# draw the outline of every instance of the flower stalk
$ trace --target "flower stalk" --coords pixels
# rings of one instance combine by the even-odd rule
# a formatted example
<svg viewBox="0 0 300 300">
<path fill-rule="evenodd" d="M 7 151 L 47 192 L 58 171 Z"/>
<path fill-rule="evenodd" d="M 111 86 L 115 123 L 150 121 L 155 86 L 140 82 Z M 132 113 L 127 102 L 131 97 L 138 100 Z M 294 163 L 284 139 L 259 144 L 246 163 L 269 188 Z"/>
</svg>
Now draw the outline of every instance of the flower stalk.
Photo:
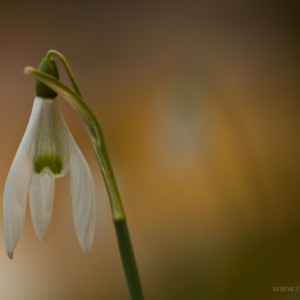
<svg viewBox="0 0 300 300">
<path fill-rule="evenodd" d="M 79 117 L 88 133 L 99 165 L 102 172 L 109 197 L 112 216 L 117 237 L 119 249 L 130 295 L 132 300 L 143 300 L 144 298 L 141 283 L 135 258 L 129 232 L 126 221 L 126 217 L 117 185 L 101 128 L 96 118 L 82 97 L 80 90 L 70 67 L 67 61 L 63 55 L 55 50 L 51 50 L 47 52 L 47 57 L 55 56 L 59 58 L 63 64 L 73 85 L 74 91 L 72 90 L 55 77 L 31 67 L 26 67 L 23 73 L 30 75 L 50 88 L 63 98 L 75 111 Z"/>
</svg>

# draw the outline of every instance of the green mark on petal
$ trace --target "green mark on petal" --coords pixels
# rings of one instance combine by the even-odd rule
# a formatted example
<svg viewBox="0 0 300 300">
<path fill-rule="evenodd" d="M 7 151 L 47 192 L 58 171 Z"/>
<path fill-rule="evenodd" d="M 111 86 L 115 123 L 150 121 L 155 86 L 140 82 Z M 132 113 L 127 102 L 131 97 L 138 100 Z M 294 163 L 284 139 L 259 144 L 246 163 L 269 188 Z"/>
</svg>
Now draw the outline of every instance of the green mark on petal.
<svg viewBox="0 0 300 300">
<path fill-rule="evenodd" d="M 46 168 L 48 168 L 51 172 L 52 174 L 57 175 L 61 174 L 63 168 L 63 164 L 61 159 L 56 155 L 55 155 L 48 154 L 44 155 L 36 157 L 34 161 L 35 173 L 38 174 L 42 173 L 42 171 Z"/>
</svg>

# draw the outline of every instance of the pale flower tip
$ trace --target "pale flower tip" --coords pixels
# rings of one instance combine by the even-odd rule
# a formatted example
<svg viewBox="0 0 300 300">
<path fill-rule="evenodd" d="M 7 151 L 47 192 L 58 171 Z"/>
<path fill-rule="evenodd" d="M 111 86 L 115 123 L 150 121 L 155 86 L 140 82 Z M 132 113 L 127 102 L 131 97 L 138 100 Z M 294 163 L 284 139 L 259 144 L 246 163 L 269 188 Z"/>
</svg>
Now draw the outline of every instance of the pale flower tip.
<svg viewBox="0 0 300 300">
<path fill-rule="evenodd" d="M 87 258 L 89 258 L 91 254 L 91 247 L 92 249 L 91 245 L 87 245 L 83 243 L 80 242 L 81 249 L 84 254 Z"/>
<path fill-rule="evenodd" d="M 46 237 L 38 237 L 40 241 L 45 242 L 46 242 Z"/>
<path fill-rule="evenodd" d="M 13 252 L 9 252 L 11 253 L 7 253 L 7 254 L 10 259 L 13 259 Z"/>
<path fill-rule="evenodd" d="M 88 258 L 90 257 L 90 250 L 84 249 L 82 249 L 85 256 Z"/>
<path fill-rule="evenodd" d="M 36 234 L 40 241 L 45 242 L 46 242 L 46 234 L 44 233 L 36 232 Z"/>
</svg>

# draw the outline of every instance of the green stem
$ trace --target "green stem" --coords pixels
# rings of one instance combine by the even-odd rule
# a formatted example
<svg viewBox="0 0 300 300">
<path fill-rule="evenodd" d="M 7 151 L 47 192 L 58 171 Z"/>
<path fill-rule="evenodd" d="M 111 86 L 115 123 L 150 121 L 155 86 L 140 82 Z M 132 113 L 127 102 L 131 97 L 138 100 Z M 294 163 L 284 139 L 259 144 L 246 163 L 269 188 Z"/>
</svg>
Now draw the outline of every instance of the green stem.
<svg viewBox="0 0 300 300">
<path fill-rule="evenodd" d="M 126 222 L 126 217 L 112 168 L 107 150 L 105 144 L 103 133 L 96 118 L 81 96 L 77 91 L 77 84 L 71 71 L 68 71 L 69 65 L 63 64 L 66 66 L 68 73 L 73 76 L 71 80 L 76 92 L 72 91 L 66 86 L 54 77 L 40 71 L 31 67 L 26 67 L 24 73 L 32 76 L 37 80 L 41 81 L 60 95 L 65 100 L 69 103 L 78 115 L 87 131 L 92 143 L 99 165 L 101 169 L 108 192 L 113 220 L 117 236 L 119 249 L 130 295 L 132 300 L 143 300 L 144 298 L 139 274 L 129 233 Z M 74 87 L 73 79 L 75 83 Z"/>
<path fill-rule="evenodd" d="M 131 299 L 136 300 L 140 300 L 144 299 L 141 283 L 140 279 L 138 275 L 138 271 L 131 242 L 129 232 L 127 225 L 126 220 L 114 222 L 116 232 L 121 256 L 124 270 L 127 280 L 127 285 L 129 288 Z"/>
<path fill-rule="evenodd" d="M 126 220 L 125 212 L 122 206 L 120 196 L 115 179 L 111 165 L 108 153 L 106 149 L 104 140 L 102 135 L 102 141 L 100 149 L 95 149 L 95 151 L 99 164 L 100 165 L 111 203 L 114 208 L 112 211 L 114 224 L 118 242 L 119 249 L 124 270 L 130 295 L 132 300 L 142 300 L 144 299 L 142 287 L 134 254 L 129 232 L 127 225 Z"/>
<path fill-rule="evenodd" d="M 47 52 L 47 57 L 50 58 L 52 54 L 53 55 L 59 58 L 63 64 L 65 68 L 73 86 L 75 91 L 78 95 L 82 97 L 82 96 L 81 92 L 77 83 L 74 75 L 69 64 L 65 58 L 61 53 L 57 51 L 52 49 Z"/>
<path fill-rule="evenodd" d="M 129 231 L 127 226 L 125 212 L 123 207 L 118 189 L 111 165 L 108 153 L 105 144 L 104 139 L 101 133 L 101 139 L 100 148 L 94 147 L 97 159 L 101 168 L 104 179 L 108 192 L 112 209 L 113 220 L 117 237 L 119 249 L 124 270 L 130 295 L 132 300 L 143 300 L 144 298 L 140 279 L 137 266 L 131 241 Z"/>
</svg>

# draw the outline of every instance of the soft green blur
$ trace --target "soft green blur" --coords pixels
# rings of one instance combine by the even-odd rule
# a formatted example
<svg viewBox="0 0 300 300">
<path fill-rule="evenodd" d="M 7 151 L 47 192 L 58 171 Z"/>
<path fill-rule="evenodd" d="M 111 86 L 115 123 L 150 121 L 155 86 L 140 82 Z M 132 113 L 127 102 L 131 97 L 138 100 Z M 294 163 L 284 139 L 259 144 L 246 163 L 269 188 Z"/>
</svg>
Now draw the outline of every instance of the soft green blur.
<svg viewBox="0 0 300 300">
<path fill-rule="evenodd" d="M 0 3 L 0 86 L 1 90 L 0 129 L 0 190 L 2 194 L 6 176 L 28 121 L 34 97 L 34 81 L 21 73 L 26 65 L 38 66 L 41 59 L 49 49 L 56 49 L 65 55 L 72 67 L 83 94 L 102 126 L 123 200 L 145 292 L 145 299 L 168 300 L 299 299 L 300 292 L 275 292 L 273 288 L 279 286 L 299 287 L 300 281 L 300 188 L 299 132 L 300 128 L 299 51 L 298 10 L 289 3 L 282 7 L 274 1 L 255 2 L 239 4 L 220 1 L 180 1 L 143 4 L 114 3 L 104 4 L 93 1 L 21 2 Z M 95 243 L 90 258 L 84 256 L 77 242 L 73 225 L 68 177 L 57 180 L 54 212 L 46 242 L 39 241 L 34 233 L 28 209 L 26 223 L 12 262 L 5 254 L 3 232 L 0 241 L 0 299 L 14 300 L 129 299 L 122 270 L 105 187 L 86 133 L 73 111 L 61 100 L 62 110 L 73 134 L 91 166 L 97 187 L 97 223 Z M 68 81 L 63 73 L 62 80 Z"/>
</svg>

